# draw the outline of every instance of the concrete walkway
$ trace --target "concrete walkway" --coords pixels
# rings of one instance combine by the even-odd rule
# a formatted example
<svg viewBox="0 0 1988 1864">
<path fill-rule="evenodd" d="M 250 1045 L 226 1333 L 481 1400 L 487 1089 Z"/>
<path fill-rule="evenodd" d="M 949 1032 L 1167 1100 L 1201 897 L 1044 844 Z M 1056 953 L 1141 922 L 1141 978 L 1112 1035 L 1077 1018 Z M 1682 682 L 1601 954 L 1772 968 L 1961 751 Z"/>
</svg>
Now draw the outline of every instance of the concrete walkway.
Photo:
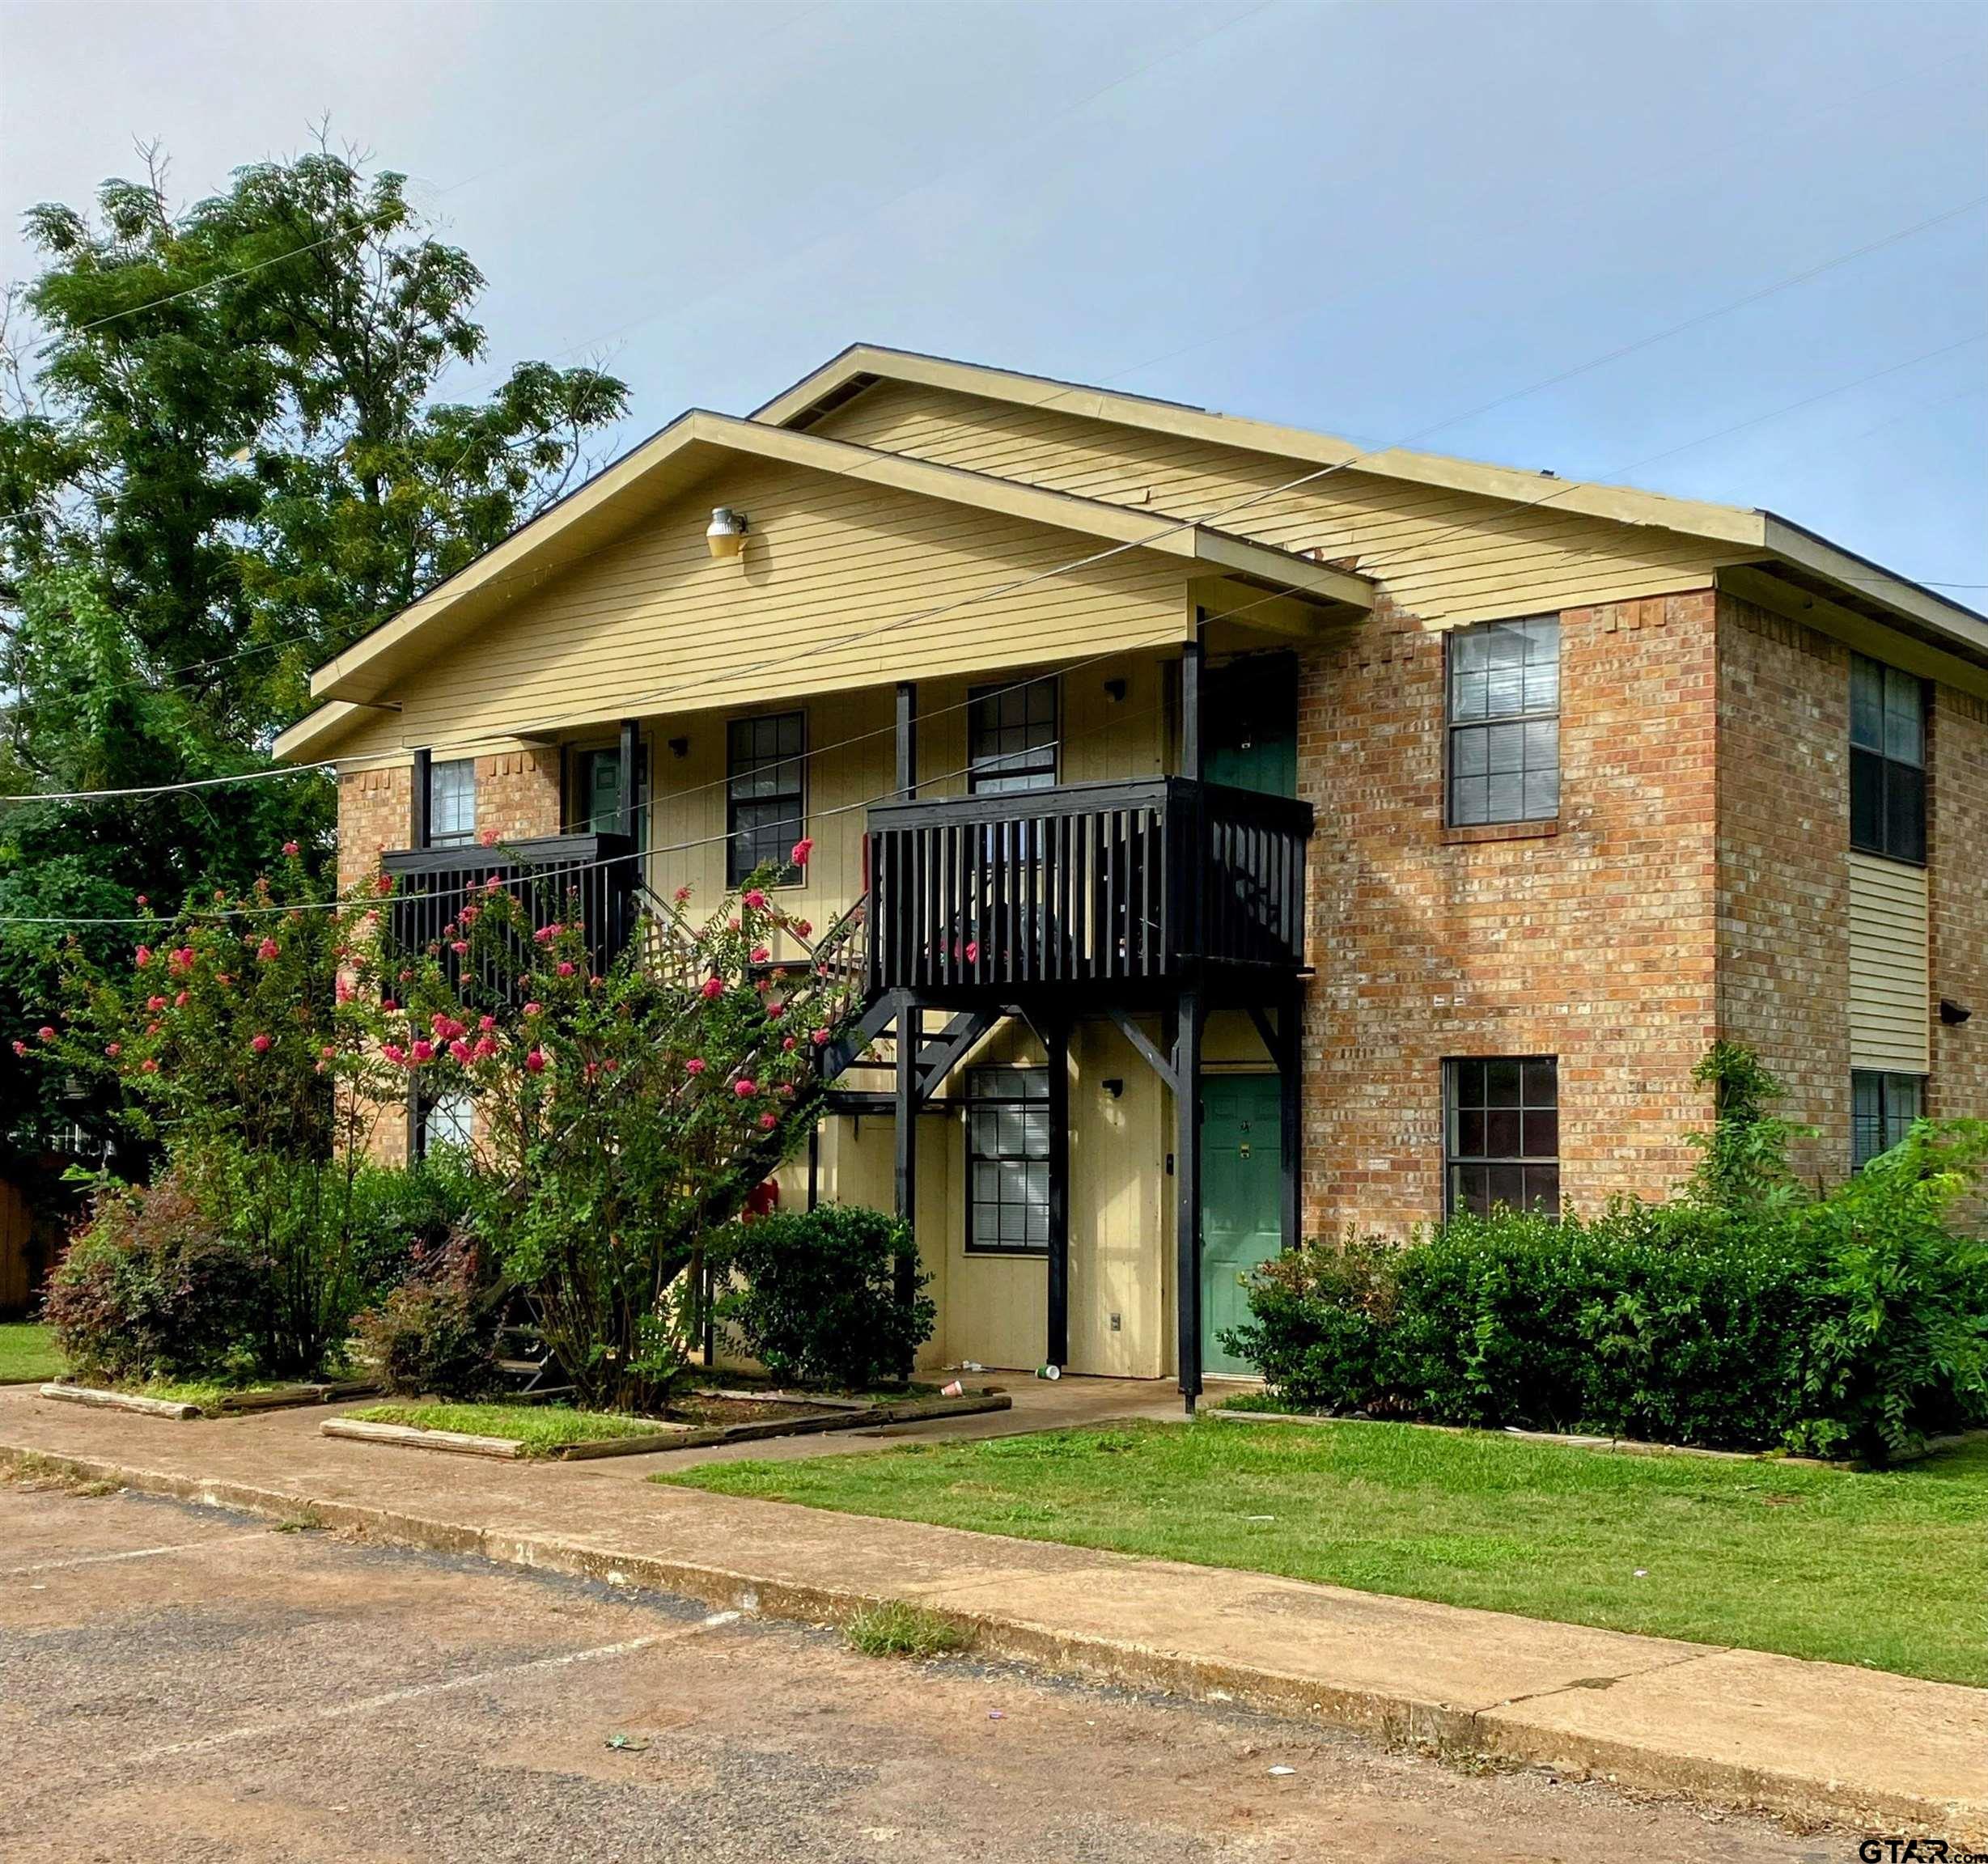
<svg viewBox="0 0 1988 1864">
<path fill-rule="evenodd" d="M 917 1602 L 973 1624 L 984 1650 L 1080 1675 L 1303 1714 L 1455 1755 L 1490 1756 L 1804 1818 L 1988 1843 L 1988 1692 L 1765 1654 L 1569 1626 L 1277 1578 L 655 1486 L 640 1478 L 683 1459 L 649 1456 L 567 1464 L 483 1461 L 343 1442 L 320 1434 L 323 1409 L 184 1425 L 58 1404 L 20 1387 L 0 1392 L 0 1459 L 38 1453 L 137 1489 L 362 1531 L 382 1540 L 657 1588 L 770 1616 L 826 1622 L 884 1598 Z M 1007 1427 L 1151 1407 L 1151 1387 L 1129 1387 L 1122 1400 L 1076 1381 L 1007 1417 Z M 806 1452 L 859 1447 L 853 1433 Z"/>
</svg>

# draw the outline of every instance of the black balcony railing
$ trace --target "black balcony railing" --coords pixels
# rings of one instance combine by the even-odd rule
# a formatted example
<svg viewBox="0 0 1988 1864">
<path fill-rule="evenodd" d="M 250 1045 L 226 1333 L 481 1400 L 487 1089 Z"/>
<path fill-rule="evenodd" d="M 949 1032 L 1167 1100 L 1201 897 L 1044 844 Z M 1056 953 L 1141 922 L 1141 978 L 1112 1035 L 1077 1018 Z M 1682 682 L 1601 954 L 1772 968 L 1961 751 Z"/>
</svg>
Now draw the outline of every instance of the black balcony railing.
<svg viewBox="0 0 1988 1864">
<path fill-rule="evenodd" d="M 1162 984 L 1210 967 L 1290 972 L 1303 964 L 1304 860 L 1313 811 L 1303 803 L 1177 777 L 886 806 L 868 811 L 871 989 L 947 992 L 1033 985 Z"/>
<path fill-rule="evenodd" d="M 382 869 L 397 883 L 385 927 L 391 947 L 402 954 L 422 955 L 434 948 L 453 979 L 460 979 L 462 964 L 445 935 L 464 904 L 484 899 L 493 877 L 523 905 L 533 930 L 551 923 L 579 921 L 594 970 L 598 973 L 625 947 L 638 926 L 639 867 L 630 839 L 612 834 L 581 834 L 534 838 L 489 847 L 474 845 L 385 853 Z M 470 985 L 472 993 L 498 998 L 511 994 L 504 964 L 486 958 Z"/>
</svg>

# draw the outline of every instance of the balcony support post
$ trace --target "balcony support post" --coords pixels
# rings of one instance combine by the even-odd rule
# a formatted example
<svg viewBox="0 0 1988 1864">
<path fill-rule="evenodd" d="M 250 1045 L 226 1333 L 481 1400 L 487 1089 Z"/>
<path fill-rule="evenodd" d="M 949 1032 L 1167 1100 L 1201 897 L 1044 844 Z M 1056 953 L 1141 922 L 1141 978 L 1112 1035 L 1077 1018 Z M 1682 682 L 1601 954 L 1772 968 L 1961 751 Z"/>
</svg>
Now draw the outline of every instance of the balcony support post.
<svg viewBox="0 0 1988 1864">
<path fill-rule="evenodd" d="M 1048 1121 L 1049 1128 L 1046 1363 L 1061 1369 L 1069 1359 L 1069 1182 L 1070 1174 L 1069 1019 L 1059 1015 L 1049 1021 L 1045 1033 L 1048 1067 Z"/>
<path fill-rule="evenodd" d="M 902 681 L 897 685 L 895 721 L 896 784 L 898 801 L 910 801 L 915 798 L 917 778 L 917 686 L 915 682 Z"/>
<path fill-rule="evenodd" d="M 414 751 L 410 785 L 409 849 L 418 850 L 430 847 L 430 839 L 431 752 L 422 747 Z"/>
<path fill-rule="evenodd" d="M 617 778 L 617 816 L 615 832 L 633 842 L 637 831 L 638 762 L 641 743 L 638 721 L 624 718 L 620 726 Z"/>
<path fill-rule="evenodd" d="M 1204 651 L 1199 633 L 1203 615 L 1198 608 L 1196 612 L 1197 637 L 1184 644 L 1181 667 L 1181 776 L 1198 782 L 1202 779 L 1203 764 L 1202 724 Z"/>
<path fill-rule="evenodd" d="M 1280 1122 L 1281 1148 L 1280 1225 L 1282 1245 L 1286 1251 L 1297 1249 L 1302 1242 L 1303 1045 L 1303 998 L 1301 986 L 1291 988 L 1279 1012 Z"/>
<path fill-rule="evenodd" d="M 922 1017 L 911 992 L 900 991 L 893 994 L 897 1052 L 895 1087 L 895 1189 L 897 1216 L 908 1226 L 914 1239 L 917 1235 L 917 1131 L 920 1099 L 918 1062 L 922 1032 Z M 900 1265 L 897 1291 L 901 1300 L 909 1300 L 914 1292 L 915 1269 L 909 1263 Z"/>
<path fill-rule="evenodd" d="M 1181 994 L 1173 1045 L 1173 1070 L 1176 1082 L 1175 1186 L 1176 1196 L 1177 1354 L 1179 1384 L 1186 1413 L 1192 1417 L 1202 1387 L 1202 1198 L 1198 1137 L 1201 1044 L 1203 1003 L 1198 991 L 1190 988 Z"/>
</svg>

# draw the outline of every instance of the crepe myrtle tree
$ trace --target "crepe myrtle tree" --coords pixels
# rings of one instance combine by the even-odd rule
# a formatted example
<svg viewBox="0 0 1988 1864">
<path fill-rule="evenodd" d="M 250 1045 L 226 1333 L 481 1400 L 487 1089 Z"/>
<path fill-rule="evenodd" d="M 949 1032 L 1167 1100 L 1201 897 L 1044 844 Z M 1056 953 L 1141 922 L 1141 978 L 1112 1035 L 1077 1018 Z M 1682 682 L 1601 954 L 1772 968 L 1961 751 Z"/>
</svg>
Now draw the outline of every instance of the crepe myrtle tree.
<svg viewBox="0 0 1988 1864">
<path fill-rule="evenodd" d="M 297 842 L 290 842 L 243 893 L 218 891 L 167 916 L 139 896 L 136 942 L 125 957 L 104 966 L 71 947 L 61 1011 L 14 1045 L 19 1057 L 37 1055 L 71 1082 L 109 1078 L 127 1122 L 163 1155 L 166 1167 L 210 1214 L 217 1231 L 248 1251 L 263 1294 L 261 1358 L 273 1374 L 309 1375 L 341 1351 L 354 1296 L 353 1254 L 358 1178 L 365 1164 L 368 1129 L 397 1082 L 378 1045 L 382 1019 L 370 974 L 378 901 L 328 899 L 312 878 Z"/>
<path fill-rule="evenodd" d="M 454 914 L 426 950 L 388 961 L 381 1057 L 426 1098 L 467 1092 L 476 1108 L 479 1229 L 502 1271 L 533 1296 L 545 1337 L 586 1404 L 640 1410 L 661 1403 L 685 1367 L 697 1325 L 701 1252 L 706 1237 L 739 1214 L 770 1172 L 805 1141 L 824 1096 L 823 1053 L 860 1009 L 860 978 L 829 944 L 812 945 L 813 927 L 782 909 L 757 875 L 702 921 L 690 917 L 687 888 L 665 906 L 664 964 L 639 940 L 596 972 L 571 899 L 557 918 L 493 873 L 447 904 Z M 802 841 L 791 858 L 804 866 L 812 844 Z M 797 955 L 776 960 L 777 943 Z"/>
</svg>

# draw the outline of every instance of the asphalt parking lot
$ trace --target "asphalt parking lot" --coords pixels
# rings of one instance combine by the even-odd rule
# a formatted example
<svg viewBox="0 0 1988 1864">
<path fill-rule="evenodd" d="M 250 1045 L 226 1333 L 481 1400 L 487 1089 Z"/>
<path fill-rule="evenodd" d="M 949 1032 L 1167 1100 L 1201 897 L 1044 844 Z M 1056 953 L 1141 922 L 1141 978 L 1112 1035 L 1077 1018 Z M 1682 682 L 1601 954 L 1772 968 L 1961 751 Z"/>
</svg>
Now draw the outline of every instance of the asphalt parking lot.
<svg viewBox="0 0 1988 1864">
<path fill-rule="evenodd" d="M 0 1482 L 0 1743 L 9 1777 L 0 1853 L 11 1864 L 97 1860 L 530 1861 L 931 1860 L 1165 1864 L 1172 1860 L 1846 1859 L 1855 1854 L 1847 1834 L 1798 1836 L 1765 1824 L 1523 1773 L 1467 1773 L 1302 1723 L 1053 1681 L 962 1659 L 918 1664 L 855 1655 L 834 1634 L 709 1614 L 702 1605 L 458 1559 L 367 1546 L 312 1528 L 138 1497 Z"/>
</svg>

